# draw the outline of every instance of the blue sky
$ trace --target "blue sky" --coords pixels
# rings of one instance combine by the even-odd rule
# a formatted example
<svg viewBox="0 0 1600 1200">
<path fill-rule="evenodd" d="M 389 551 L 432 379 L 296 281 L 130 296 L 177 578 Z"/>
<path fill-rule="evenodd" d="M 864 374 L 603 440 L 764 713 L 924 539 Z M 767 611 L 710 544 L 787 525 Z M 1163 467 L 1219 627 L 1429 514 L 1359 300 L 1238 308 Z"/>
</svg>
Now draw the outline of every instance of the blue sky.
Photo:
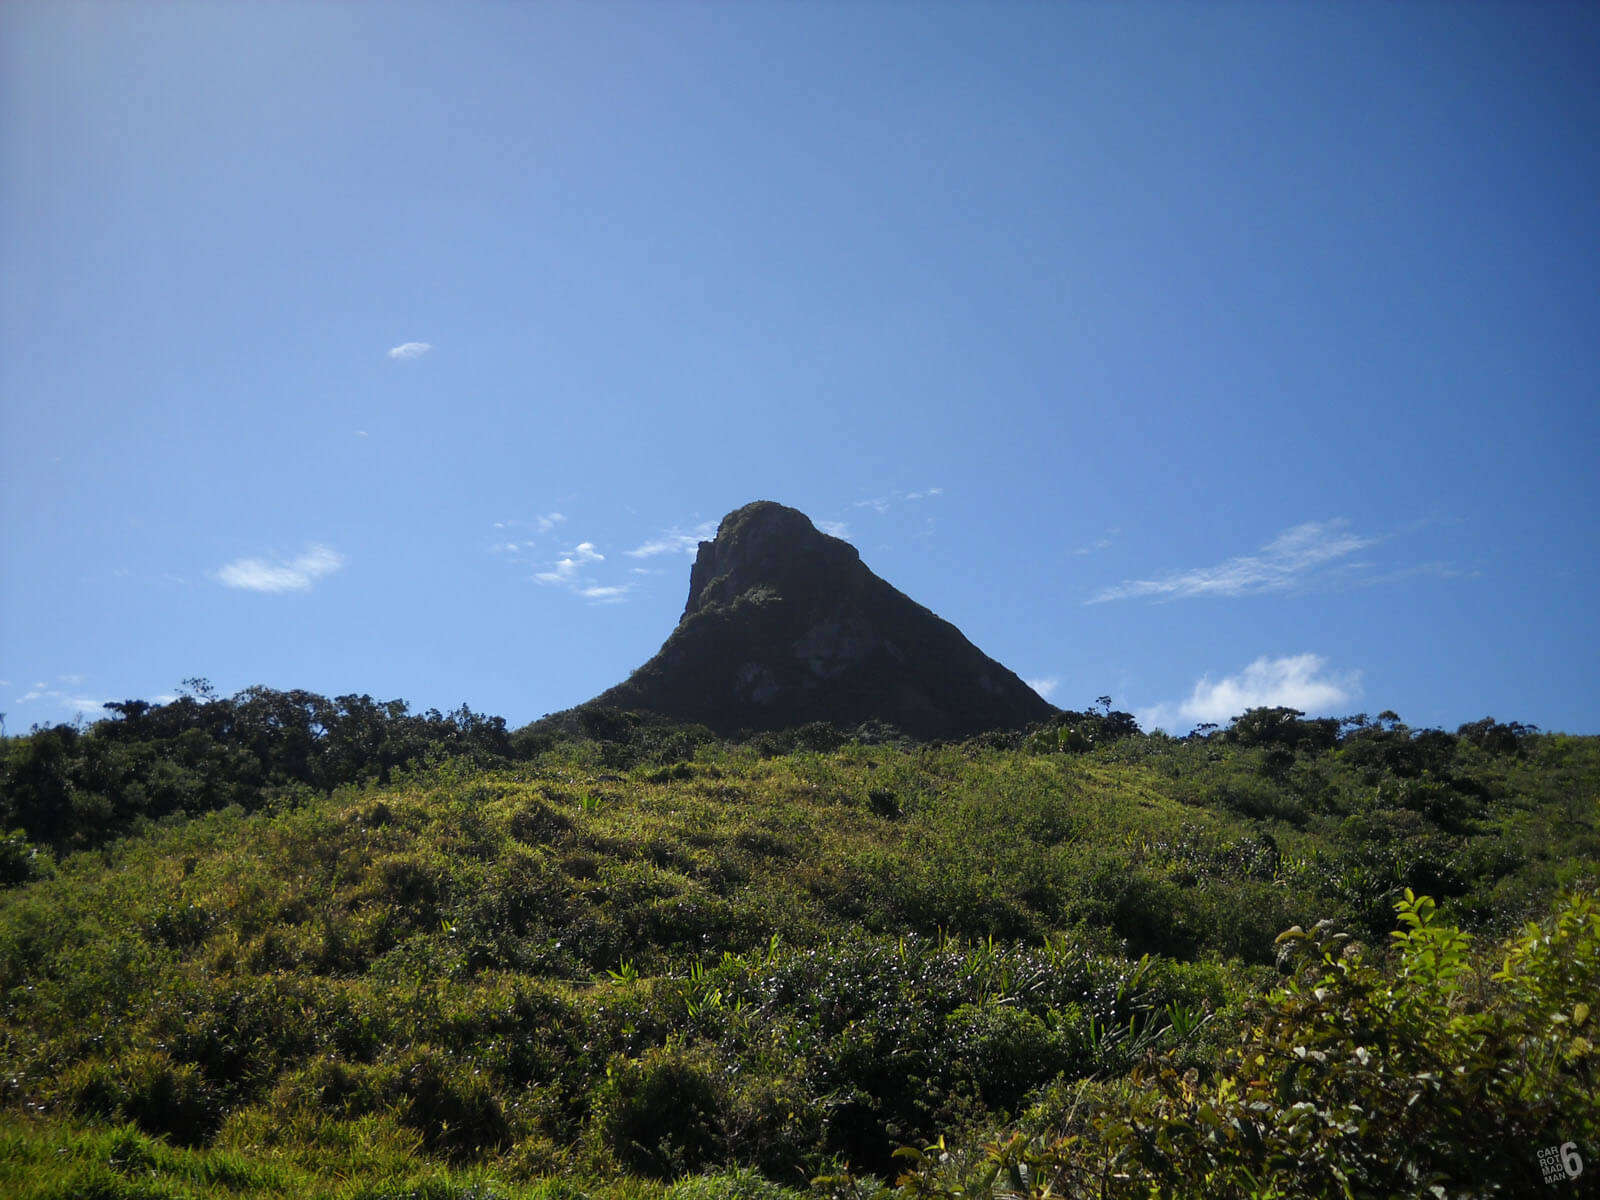
<svg viewBox="0 0 1600 1200">
<path fill-rule="evenodd" d="M 694 544 L 726 511 L 759 497 L 795 505 L 857 545 L 868 565 L 1065 706 L 1102 695 L 1174 730 L 1267 702 L 1338 714 L 1394 708 L 1411 724 L 1452 726 L 1484 715 L 1599 733 L 1595 451 L 1600 447 L 1600 10 L 1588 5 L 120 4 L 0 5 L 0 708 L 13 732 L 205 676 L 225 693 L 256 683 L 486 710 L 518 724 L 593 696 L 654 654 L 682 609 Z"/>
</svg>

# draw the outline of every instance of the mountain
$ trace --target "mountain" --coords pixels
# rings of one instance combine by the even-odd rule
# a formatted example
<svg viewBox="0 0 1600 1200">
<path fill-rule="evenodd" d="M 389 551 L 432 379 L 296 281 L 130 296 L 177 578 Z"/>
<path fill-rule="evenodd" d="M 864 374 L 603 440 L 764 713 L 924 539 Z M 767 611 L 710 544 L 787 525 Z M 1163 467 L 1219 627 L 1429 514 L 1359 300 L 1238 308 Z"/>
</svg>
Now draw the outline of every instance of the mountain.
<svg viewBox="0 0 1600 1200">
<path fill-rule="evenodd" d="M 658 653 L 627 680 L 582 706 L 639 709 L 705 725 L 720 733 L 787 728 L 822 720 L 845 728 L 876 719 L 920 738 L 960 737 L 992 729 L 1017 728 L 1046 718 L 1056 711 L 1011 671 L 981 652 L 953 625 L 908 598 L 866 567 L 851 544 L 818 531 L 803 512 L 761 500 L 726 515 L 713 541 L 700 543 L 683 616 Z"/>
</svg>

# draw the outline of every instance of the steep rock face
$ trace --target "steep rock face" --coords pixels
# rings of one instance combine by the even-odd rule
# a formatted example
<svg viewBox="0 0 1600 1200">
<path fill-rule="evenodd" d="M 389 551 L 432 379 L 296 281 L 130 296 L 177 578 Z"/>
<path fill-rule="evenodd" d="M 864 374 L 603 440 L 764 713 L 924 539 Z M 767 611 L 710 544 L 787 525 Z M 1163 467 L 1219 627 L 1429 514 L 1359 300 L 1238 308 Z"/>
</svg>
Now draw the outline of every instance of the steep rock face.
<svg viewBox="0 0 1600 1200">
<path fill-rule="evenodd" d="M 918 737 L 955 737 L 997 728 L 1014 728 L 1045 718 L 1054 710 L 1013 673 L 978 650 L 955 628 L 871 573 L 850 544 L 817 531 L 805 514 L 767 500 L 748 505 L 724 517 L 714 541 L 700 543 L 683 616 L 659 653 L 624 682 L 588 703 L 652 711 L 677 719 L 702 723 L 720 732 L 784 728 L 822 719 L 847 727 L 869 720 L 887 721 Z"/>
</svg>

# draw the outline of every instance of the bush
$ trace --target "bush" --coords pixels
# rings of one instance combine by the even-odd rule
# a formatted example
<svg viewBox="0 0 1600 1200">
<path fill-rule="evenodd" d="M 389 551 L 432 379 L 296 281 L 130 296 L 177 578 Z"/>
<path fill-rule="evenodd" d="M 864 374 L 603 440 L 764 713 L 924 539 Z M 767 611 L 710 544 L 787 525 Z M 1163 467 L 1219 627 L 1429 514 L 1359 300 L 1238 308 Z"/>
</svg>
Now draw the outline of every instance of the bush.
<svg viewBox="0 0 1600 1200">
<path fill-rule="evenodd" d="M 28 842 L 24 833 L 20 831 L 13 831 L 0 838 L 0 888 L 10 887 L 53 876 L 56 872 L 52 855 Z"/>
<path fill-rule="evenodd" d="M 194 1146 L 208 1142 L 222 1123 L 222 1108 L 198 1071 L 188 1063 L 173 1063 L 162 1051 L 132 1053 L 113 1063 L 95 1059 L 72 1068 L 64 1081 L 65 1098 L 75 1113 L 116 1121 L 131 1121 L 150 1134 L 166 1136 L 179 1145 Z"/>
<path fill-rule="evenodd" d="M 665 1200 L 801 1200 L 802 1194 L 772 1182 L 756 1172 L 744 1169 L 736 1169 L 728 1172 L 685 1178 L 666 1191 Z"/>
<path fill-rule="evenodd" d="M 1208 1081 L 1171 1055 L 1148 1063 L 1123 1084 L 1080 1090 L 1071 1105 L 1053 1104 L 1054 1136 L 1023 1131 L 991 1143 L 981 1153 L 938 1146 L 901 1152 L 912 1164 L 901 1185 L 909 1194 L 990 1195 L 997 1180 L 1009 1180 L 1019 1192 L 1130 1198 L 1241 1196 L 1260 1197 L 1514 1196 L 1536 1194 L 1544 1178 L 1539 1151 L 1572 1143 L 1591 1149 L 1600 1133 L 1600 1061 L 1592 1042 L 1591 1003 L 1600 992 L 1600 904 L 1592 894 L 1569 895 L 1550 920 L 1507 942 L 1500 960 L 1472 956 L 1469 936 L 1439 921 L 1432 900 L 1409 893 L 1396 905 L 1403 928 L 1392 935 L 1394 961 L 1388 971 L 1378 967 L 1379 958 L 1324 922 L 1309 933 L 1295 926 L 1279 939 L 1294 974 L 1272 993 Z M 1095 1101 L 1090 1112 L 1078 1106 L 1085 1094 Z"/>
<path fill-rule="evenodd" d="M 403 1124 L 419 1132 L 429 1150 L 457 1160 L 474 1157 L 486 1151 L 502 1149 L 511 1143 L 510 1129 L 501 1105 L 485 1079 L 447 1062 L 438 1052 L 427 1049 L 413 1053 L 400 1069 L 395 1085 L 400 1101 L 400 1118 Z"/>
<path fill-rule="evenodd" d="M 664 1180 L 695 1172 L 721 1159 L 723 1094 L 713 1062 L 681 1045 L 671 1044 L 648 1051 L 638 1060 L 616 1056 L 608 1067 L 605 1081 L 596 1091 L 593 1123 L 604 1146 L 625 1169 Z"/>
<path fill-rule="evenodd" d="M 1024 1095 L 1063 1072 L 1080 1070 L 1084 1065 L 1075 1041 L 1052 1029 L 1041 1018 L 1012 1005 L 999 1004 L 967 1005 L 956 1010 L 949 1018 L 947 1051 L 970 1071 L 980 1098 L 995 1113 L 1014 1112 Z"/>
</svg>

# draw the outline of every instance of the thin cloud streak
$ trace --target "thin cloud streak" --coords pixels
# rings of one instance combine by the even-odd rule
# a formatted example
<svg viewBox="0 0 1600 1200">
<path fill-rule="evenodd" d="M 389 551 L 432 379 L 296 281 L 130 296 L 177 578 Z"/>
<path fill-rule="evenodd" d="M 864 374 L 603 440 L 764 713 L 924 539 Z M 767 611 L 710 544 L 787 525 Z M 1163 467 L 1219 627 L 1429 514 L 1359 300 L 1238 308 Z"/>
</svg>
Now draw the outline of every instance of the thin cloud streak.
<svg viewBox="0 0 1600 1200">
<path fill-rule="evenodd" d="M 675 528 L 645 542 L 636 548 L 624 552 L 628 557 L 643 558 L 675 553 L 695 553 L 701 541 L 713 539 L 716 532 L 716 522 L 703 522 L 688 533 Z"/>
<path fill-rule="evenodd" d="M 1079 557 L 1095 553 L 1110 548 L 1115 542 L 1117 536 L 1121 532 L 1120 528 L 1112 528 L 1099 538 L 1093 542 L 1078 548 L 1072 552 Z"/>
<path fill-rule="evenodd" d="M 272 594 L 308 590 L 318 581 L 340 570 L 346 561 L 341 554 L 326 546 L 318 544 L 309 547 L 302 554 L 291 560 L 268 561 L 263 559 L 245 558 L 226 564 L 215 573 L 216 580 L 226 587 Z"/>
<path fill-rule="evenodd" d="M 59 707 L 80 715 L 98 714 L 107 702 L 100 699 L 77 696 L 58 689 L 45 688 L 41 685 L 36 685 L 33 689 L 15 699 L 14 703 L 23 704 L 46 700 Z"/>
<path fill-rule="evenodd" d="M 418 341 L 409 341 L 393 347 L 388 350 L 387 355 L 391 360 L 404 361 L 416 360 L 431 351 L 433 347 L 430 343 Z"/>
<path fill-rule="evenodd" d="M 1374 544 L 1379 540 L 1351 532 L 1345 519 L 1337 519 L 1325 522 L 1309 522 L 1285 530 L 1255 554 L 1238 556 L 1217 565 L 1175 572 L 1150 580 L 1128 580 L 1099 592 L 1084 603 L 1093 604 L 1142 597 L 1181 599 L 1205 596 L 1234 597 L 1292 590 L 1324 567 Z"/>
<path fill-rule="evenodd" d="M 853 508 L 869 508 L 882 516 L 895 504 L 901 502 L 915 502 L 942 496 L 944 491 L 943 487 L 931 487 L 919 491 L 903 492 L 897 489 L 885 495 L 854 502 Z"/>
</svg>

